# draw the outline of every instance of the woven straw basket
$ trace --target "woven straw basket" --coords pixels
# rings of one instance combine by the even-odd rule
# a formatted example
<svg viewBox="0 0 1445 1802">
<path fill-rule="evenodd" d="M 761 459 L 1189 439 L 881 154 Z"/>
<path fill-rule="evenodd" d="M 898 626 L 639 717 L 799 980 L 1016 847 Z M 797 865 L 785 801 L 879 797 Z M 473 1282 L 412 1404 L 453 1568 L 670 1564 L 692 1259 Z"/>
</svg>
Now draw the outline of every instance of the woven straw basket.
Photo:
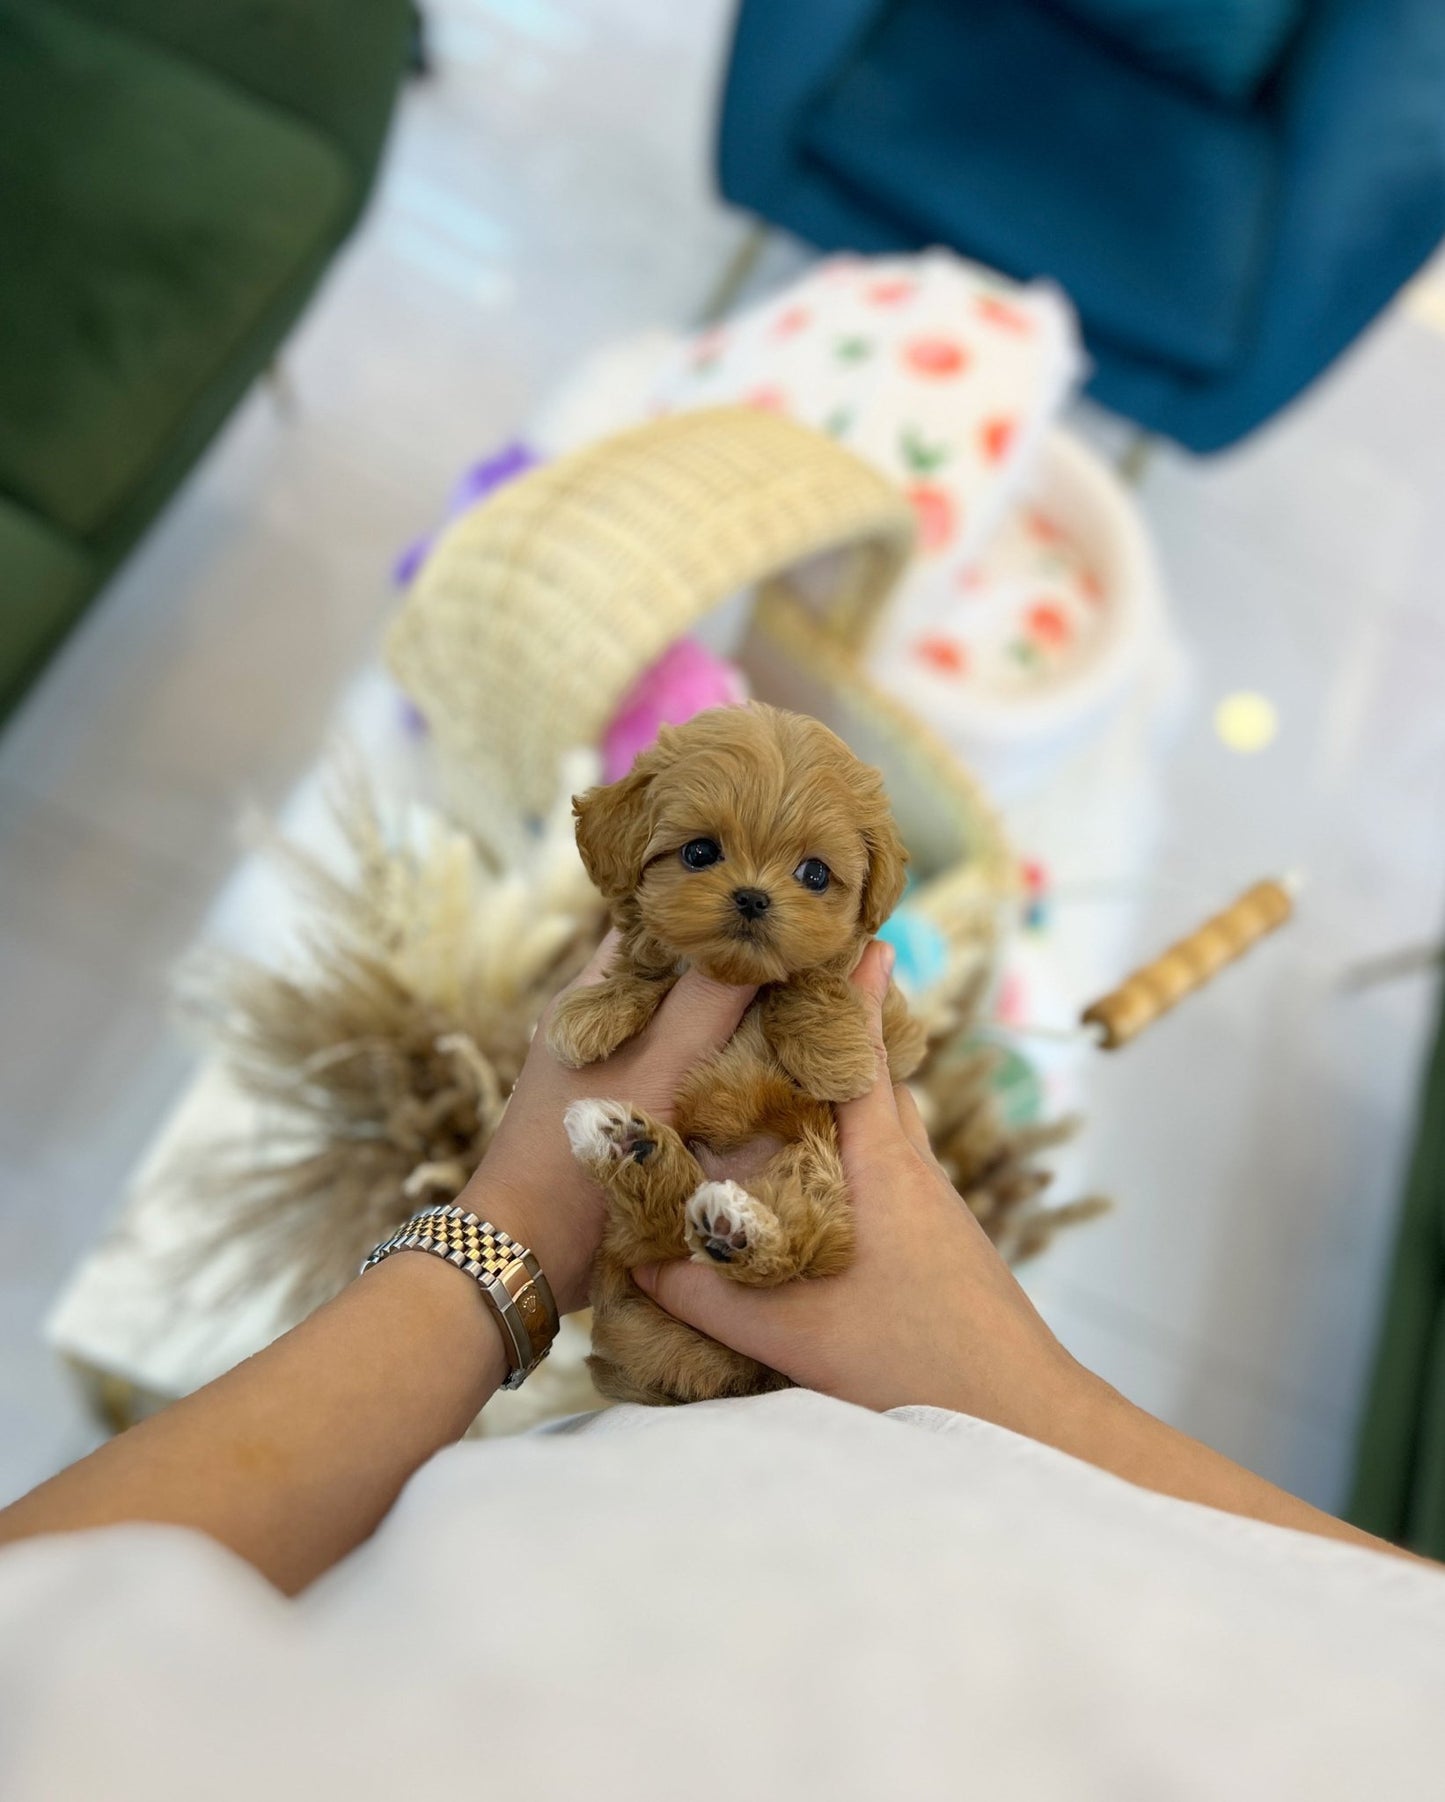
<svg viewBox="0 0 1445 1802">
<path fill-rule="evenodd" d="M 822 717 L 882 771 L 922 883 L 913 900 L 932 914 L 960 950 L 990 936 L 998 904 L 1012 895 L 1014 861 L 986 802 L 941 742 L 867 678 L 858 658 L 912 548 L 913 514 L 901 494 L 869 467 L 825 437 L 780 416 L 747 408 L 689 412 L 638 427 L 520 477 L 455 521 L 428 558 L 387 638 L 389 666 L 430 723 L 456 800 L 469 792 L 527 815 L 542 813 L 554 801 L 561 755 L 577 745 L 595 745 L 629 689 L 669 644 L 732 596 L 751 589 L 756 596 L 741 659 L 758 696 Z"/>
</svg>

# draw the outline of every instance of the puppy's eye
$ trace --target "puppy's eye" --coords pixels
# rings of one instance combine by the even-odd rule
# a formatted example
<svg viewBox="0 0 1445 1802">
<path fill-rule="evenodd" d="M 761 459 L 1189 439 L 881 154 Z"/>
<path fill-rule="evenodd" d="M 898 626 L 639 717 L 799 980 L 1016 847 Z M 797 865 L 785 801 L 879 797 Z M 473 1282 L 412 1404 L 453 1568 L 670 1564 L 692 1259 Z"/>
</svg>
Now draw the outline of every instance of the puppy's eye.
<svg viewBox="0 0 1445 1802">
<path fill-rule="evenodd" d="M 823 892 L 829 885 L 831 873 L 827 865 L 818 858 L 810 858 L 803 861 L 794 872 L 794 877 L 806 888 L 814 892 Z"/>
<path fill-rule="evenodd" d="M 720 861 L 722 857 L 721 847 L 714 840 L 707 838 L 699 838 L 688 842 L 682 847 L 680 855 L 684 865 L 690 869 L 699 870 L 706 868 Z"/>
</svg>

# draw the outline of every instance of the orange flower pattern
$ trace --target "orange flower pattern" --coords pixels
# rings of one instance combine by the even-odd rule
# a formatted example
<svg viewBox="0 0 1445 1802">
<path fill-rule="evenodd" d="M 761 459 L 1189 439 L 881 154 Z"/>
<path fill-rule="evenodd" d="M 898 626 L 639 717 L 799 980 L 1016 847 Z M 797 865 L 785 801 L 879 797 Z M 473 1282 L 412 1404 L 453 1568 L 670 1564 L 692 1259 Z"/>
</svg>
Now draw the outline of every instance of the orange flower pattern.
<svg viewBox="0 0 1445 1802">
<path fill-rule="evenodd" d="M 1100 580 L 1065 533 L 1050 521 L 1046 536 L 1037 531 L 1035 517 L 1018 513 L 995 534 L 981 560 L 955 569 L 950 585 L 956 600 L 949 622 L 920 627 L 907 642 L 906 658 L 914 667 L 951 686 L 987 689 L 998 695 L 1021 692 L 1039 681 L 1052 680 L 1071 658 L 1083 652 L 1095 632 L 1104 595 Z"/>
<path fill-rule="evenodd" d="M 997 294 L 985 293 L 976 297 L 975 309 L 979 317 L 992 327 L 1023 336 L 1030 335 L 1034 328 L 1034 320 L 1028 312 Z"/>
<path fill-rule="evenodd" d="M 936 634 L 925 636 L 915 641 L 914 652 L 919 661 L 946 675 L 959 676 L 966 674 L 970 662 L 966 646 L 956 638 Z"/>
<path fill-rule="evenodd" d="M 968 351 L 955 339 L 939 336 L 920 336 L 905 342 L 902 348 L 902 360 L 905 368 L 915 375 L 931 380 L 947 379 L 962 374 L 966 369 L 970 359 Z"/>
<path fill-rule="evenodd" d="M 918 525 L 919 549 L 926 555 L 933 556 L 945 551 L 953 541 L 957 531 L 959 508 L 947 490 L 937 484 L 919 482 L 905 490 L 905 495 L 914 510 Z"/>
<path fill-rule="evenodd" d="M 1072 640 L 1073 630 L 1066 612 L 1061 606 L 1051 601 L 1040 601 L 1030 607 L 1025 616 L 1025 630 L 1034 644 L 1043 649 L 1051 650 L 1065 648 Z"/>
<path fill-rule="evenodd" d="M 1011 416 L 1001 415 L 984 420 L 979 429 L 979 441 L 983 456 L 990 465 L 996 465 L 1006 458 L 1015 440 L 1016 422 Z"/>
</svg>

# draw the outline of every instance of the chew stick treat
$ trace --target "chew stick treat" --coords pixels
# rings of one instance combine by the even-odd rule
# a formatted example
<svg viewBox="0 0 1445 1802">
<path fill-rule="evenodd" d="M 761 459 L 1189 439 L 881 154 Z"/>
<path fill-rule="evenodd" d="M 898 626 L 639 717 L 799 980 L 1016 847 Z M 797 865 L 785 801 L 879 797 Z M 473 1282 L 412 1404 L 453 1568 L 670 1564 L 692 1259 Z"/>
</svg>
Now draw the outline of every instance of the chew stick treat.
<svg viewBox="0 0 1445 1802">
<path fill-rule="evenodd" d="M 1122 1047 L 1287 921 L 1294 911 L 1290 889 L 1284 881 L 1264 880 L 1251 887 L 1226 908 L 1125 979 L 1116 989 L 1084 1010 L 1081 1020 L 1104 1050 Z"/>
</svg>

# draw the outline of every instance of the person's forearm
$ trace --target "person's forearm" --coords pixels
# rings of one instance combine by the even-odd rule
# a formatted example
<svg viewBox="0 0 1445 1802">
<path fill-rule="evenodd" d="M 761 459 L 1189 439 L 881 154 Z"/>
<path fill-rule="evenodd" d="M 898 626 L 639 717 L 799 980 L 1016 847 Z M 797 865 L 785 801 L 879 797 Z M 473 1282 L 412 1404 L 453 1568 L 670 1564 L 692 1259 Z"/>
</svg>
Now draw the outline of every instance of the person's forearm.
<svg viewBox="0 0 1445 1802">
<path fill-rule="evenodd" d="M 1405 1557 L 1414 1556 L 1300 1500 L 1132 1404 L 1101 1379 L 1076 1365 L 1055 1411 L 1051 1428 L 1038 1436 L 1068 1453 L 1145 1489 L 1248 1518 Z"/>
<path fill-rule="evenodd" d="M 288 1593 L 302 1588 L 371 1533 L 417 1467 L 462 1434 L 507 1374 L 502 1329 L 473 1280 L 434 1257 L 409 1250 L 388 1258 L 289 1334 L 236 1370 L 114 1441 L 0 1512 L 0 1541 L 123 1522 L 147 1521 L 189 1526 L 222 1541 Z M 540 1031 L 487 1153 L 457 1201 L 533 1250 L 563 1314 L 584 1304 L 602 1224 L 603 1197 L 573 1157 L 562 1122 L 568 1103 L 592 1094 L 647 1100 L 666 1112 L 685 1073 L 726 1043 L 754 996 L 751 987 L 724 987 L 692 971 L 681 978 L 648 1027 L 607 1062 L 574 1073 L 552 1060 Z M 608 970 L 618 941 L 610 934 L 576 983 L 599 982 Z"/>
<path fill-rule="evenodd" d="M 0 1541 L 137 1520 L 193 1527 L 227 1545 L 289 1594 L 304 1587 L 372 1532 L 412 1473 L 438 1449 L 458 1439 L 508 1373 L 501 1332 L 474 1282 L 434 1257 L 408 1251 L 388 1259 L 273 1345 L 200 1391 L 112 1441 L 0 1513 Z"/>
</svg>

